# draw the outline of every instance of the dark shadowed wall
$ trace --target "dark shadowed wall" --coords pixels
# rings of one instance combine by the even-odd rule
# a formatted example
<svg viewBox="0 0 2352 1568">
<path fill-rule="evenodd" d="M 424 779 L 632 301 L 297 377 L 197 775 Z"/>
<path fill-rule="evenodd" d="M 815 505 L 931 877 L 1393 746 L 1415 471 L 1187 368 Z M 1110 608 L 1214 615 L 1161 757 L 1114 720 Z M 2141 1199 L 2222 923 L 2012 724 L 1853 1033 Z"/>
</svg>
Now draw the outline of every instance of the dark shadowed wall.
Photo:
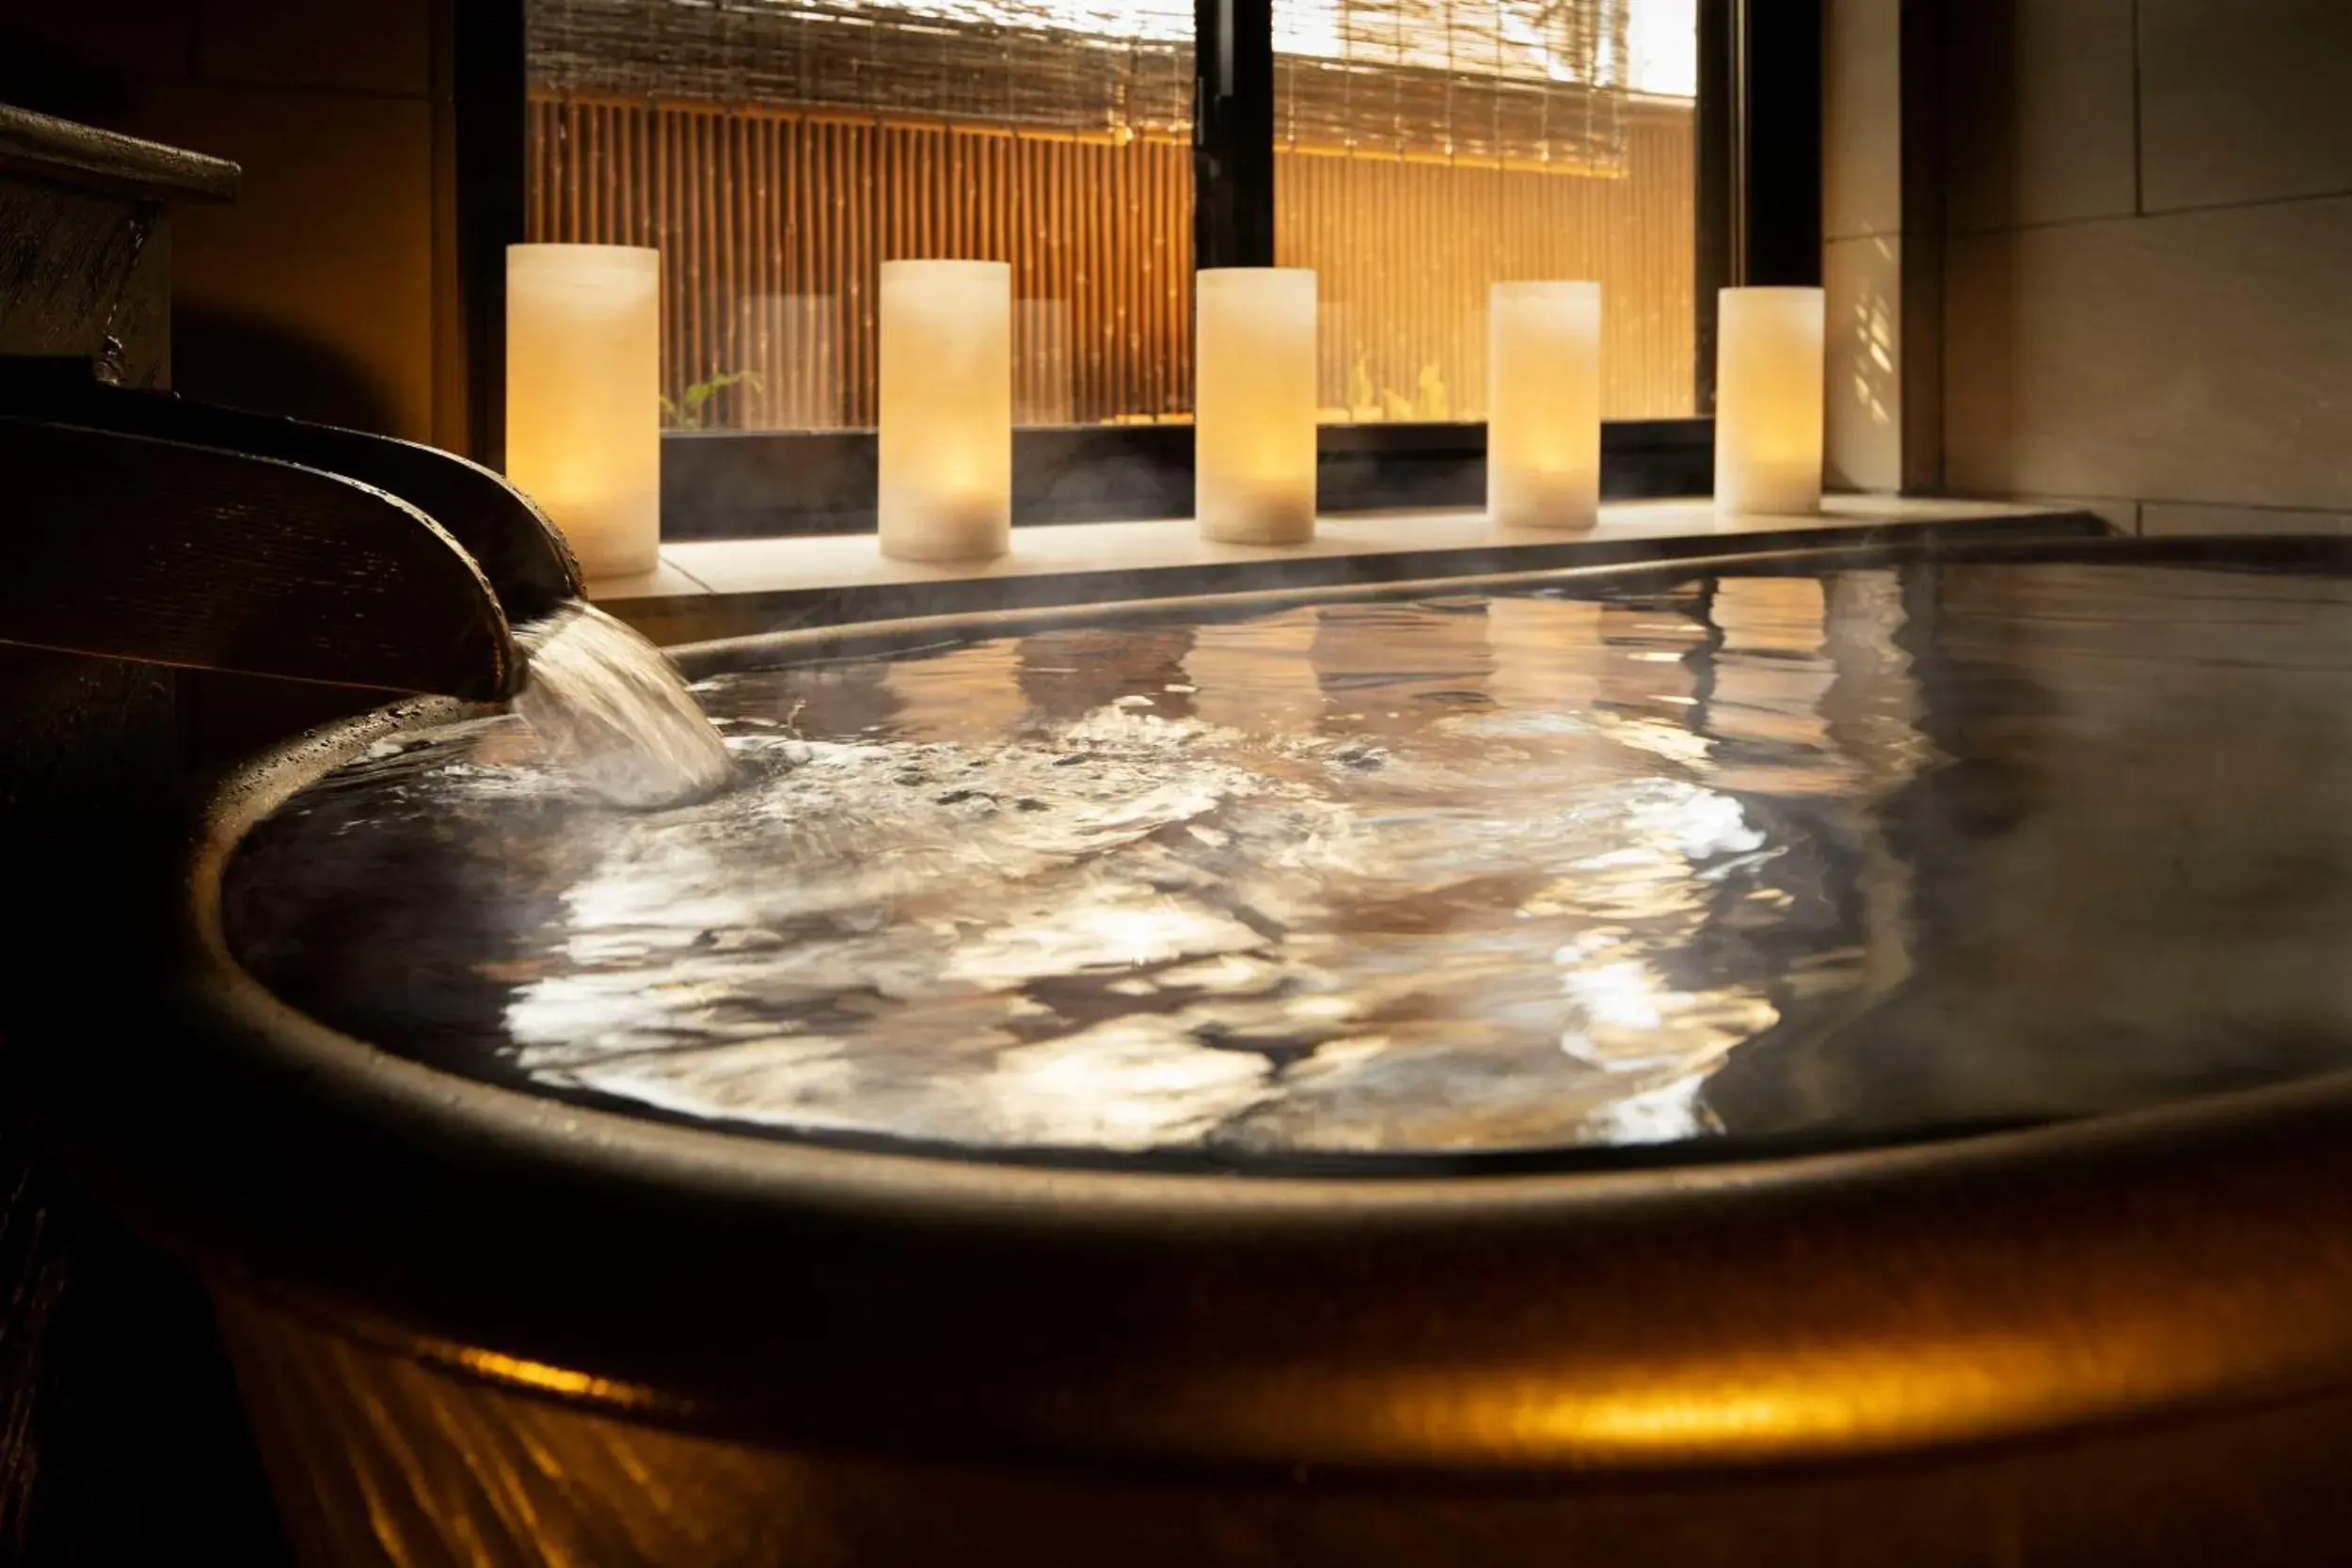
<svg viewBox="0 0 2352 1568">
<path fill-rule="evenodd" d="M 464 448 L 468 424 L 455 260 L 455 145 L 451 41 L 456 0 L 0 0 L 0 100 L 231 159 L 245 166 L 244 198 L 235 206 L 183 214 L 175 234 L 175 382 L 189 394 Z"/>
</svg>

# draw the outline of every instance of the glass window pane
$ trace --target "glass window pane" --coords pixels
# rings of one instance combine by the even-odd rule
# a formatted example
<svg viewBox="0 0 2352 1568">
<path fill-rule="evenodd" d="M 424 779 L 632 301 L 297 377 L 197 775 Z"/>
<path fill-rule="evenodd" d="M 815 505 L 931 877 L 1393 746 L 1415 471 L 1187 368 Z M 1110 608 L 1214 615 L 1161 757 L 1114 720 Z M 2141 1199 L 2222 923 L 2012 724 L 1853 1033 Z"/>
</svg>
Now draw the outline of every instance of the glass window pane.
<svg viewBox="0 0 2352 1568">
<path fill-rule="evenodd" d="M 1190 405 L 1192 0 L 527 0 L 531 73 L 532 239 L 659 245 L 665 257 L 664 375 L 674 426 L 806 431 L 870 426 L 875 417 L 877 266 L 887 258 L 1004 260 L 1013 266 L 1016 420 L 1028 424 L 1183 418 Z"/>
<path fill-rule="evenodd" d="M 1483 419 L 1488 285 L 1504 279 L 1597 279 L 1604 285 L 1604 413 L 1611 419 L 1686 418 L 1693 412 L 1695 0 L 1276 0 L 1278 260 L 1320 273 L 1323 418 L 1337 420 Z"/>
</svg>

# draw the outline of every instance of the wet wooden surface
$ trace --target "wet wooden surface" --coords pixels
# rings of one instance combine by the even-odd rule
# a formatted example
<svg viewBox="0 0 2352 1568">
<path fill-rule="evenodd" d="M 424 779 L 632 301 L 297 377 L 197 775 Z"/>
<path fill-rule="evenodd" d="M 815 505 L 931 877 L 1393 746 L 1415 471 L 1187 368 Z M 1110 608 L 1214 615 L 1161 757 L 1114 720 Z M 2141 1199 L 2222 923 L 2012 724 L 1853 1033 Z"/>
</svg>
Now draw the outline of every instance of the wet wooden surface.
<svg viewBox="0 0 2352 1568">
<path fill-rule="evenodd" d="M 82 1196 L 17 1131 L 8 1106 L 0 1104 L 0 1562 L 97 1568 L 205 1559 L 269 1568 L 289 1561 L 202 1291 L 184 1272 L 135 1241 Z M 78 128 L 0 104 L 0 355 L 62 355 L 88 360 L 123 387 L 160 388 L 169 383 L 169 223 L 162 199 L 217 199 L 234 191 L 234 166 Z M 64 919 L 79 899 L 102 909 L 147 817 L 177 791 L 188 759 L 180 676 L 153 665 L 0 644 L 0 876 L 20 900 L 20 919 Z M 91 1031 L 64 1049 L 104 1050 L 110 1041 L 100 990 L 89 977 L 27 974 L 0 963 L 5 986 L 91 984 Z M 16 468 L 0 463 L 0 549 L 23 549 L 25 528 Z M 24 1039 L 0 1018 L 0 1053 L 61 1043 Z"/>
<path fill-rule="evenodd" d="M 106 197 L 151 202 L 216 202 L 233 200 L 238 193 L 241 174 L 235 163 L 69 121 L 0 103 L 0 170 L 50 184 Z"/>
<path fill-rule="evenodd" d="M 70 356 L 94 361 L 119 382 L 152 387 L 166 374 L 168 352 L 160 340 L 168 295 L 149 284 L 152 269 L 167 264 L 162 215 L 151 206 L 56 190 L 0 171 L 0 354 Z"/>
<path fill-rule="evenodd" d="M 507 623 L 486 578 L 456 544 L 421 515 L 381 491 L 315 469 L 190 446 L 0 418 L 0 474 L 10 475 L 10 544 L 19 563 L 0 578 L 0 641 L 111 657 L 348 685 L 495 699 L 510 693 L 520 673 Z"/>
</svg>

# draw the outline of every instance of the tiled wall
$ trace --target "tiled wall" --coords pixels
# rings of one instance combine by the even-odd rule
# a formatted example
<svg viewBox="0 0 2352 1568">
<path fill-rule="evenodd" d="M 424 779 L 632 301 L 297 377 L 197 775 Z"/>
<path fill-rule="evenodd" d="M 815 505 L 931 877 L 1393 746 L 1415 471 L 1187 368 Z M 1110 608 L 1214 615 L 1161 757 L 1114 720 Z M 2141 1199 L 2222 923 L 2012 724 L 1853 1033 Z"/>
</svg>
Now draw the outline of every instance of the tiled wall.
<svg viewBox="0 0 2352 1568">
<path fill-rule="evenodd" d="M 1901 154 L 1900 0 L 1830 0 L 1824 8 L 1825 31 L 1822 217 L 1827 312 L 1826 480 L 1833 488 L 1886 492 L 1904 486 L 1903 286 L 1903 171 Z"/>
<path fill-rule="evenodd" d="M 462 378 L 455 371 L 453 275 L 448 263 L 449 191 L 435 171 L 447 164 L 446 0 L 0 0 L 0 99 L 232 159 L 245 166 L 244 197 L 235 206 L 183 213 L 175 229 L 175 381 L 190 394 L 454 445 L 463 436 Z"/>
<path fill-rule="evenodd" d="M 2352 5 L 2343 0 L 1968 0 L 1947 6 L 1944 128 L 1947 210 L 1944 379 L 1947 483 L 1960 493 L 2086 499 L 2116 521 L 2152 532 L 2352 529 Z"/>
</svg>

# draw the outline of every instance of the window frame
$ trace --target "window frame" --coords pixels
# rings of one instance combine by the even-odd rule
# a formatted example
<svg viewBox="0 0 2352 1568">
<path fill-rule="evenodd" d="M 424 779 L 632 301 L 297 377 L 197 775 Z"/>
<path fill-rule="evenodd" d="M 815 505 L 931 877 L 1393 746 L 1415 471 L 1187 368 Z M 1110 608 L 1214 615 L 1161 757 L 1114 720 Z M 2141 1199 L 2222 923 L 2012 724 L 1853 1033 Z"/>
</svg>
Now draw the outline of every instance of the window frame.
<svg viewBox="0 0 2352 1568">
<path fill-rule="evenodd" d="M 1706 494 L 1712 487 L 1712 388 L 1717 290 L 1740 283 L 1820 284 L 1822 0 L 1699 0 L 1696 132 L 1695 419 L 1604 422 L 1602 492 L 1608 499 Z M 454 203 L 473 444 L 485 462 L 502 461 L 504 245 L 524 239 L 528 208 L 526 0 L 468 1 L 456 40 L 457 179 Z M 811 432 L 664 432 L 661 537 L 675 540 L 866 532 L 875 529 L 876 434 L 872 430 Z M 1275 243 L 1274 0 L 1195 0 L 1195 266 L 1272 264 Z M 1191 509 L 1192 426 L 1174 424 L 1019 427 L 1013 432 L 1015 525 L 1188 515 Z M 1486 427 L 1481 421 L 1394 422 L 1319 426 L 1319 508 L 1329 513 L 1483 505 Z"/>
</svg>

